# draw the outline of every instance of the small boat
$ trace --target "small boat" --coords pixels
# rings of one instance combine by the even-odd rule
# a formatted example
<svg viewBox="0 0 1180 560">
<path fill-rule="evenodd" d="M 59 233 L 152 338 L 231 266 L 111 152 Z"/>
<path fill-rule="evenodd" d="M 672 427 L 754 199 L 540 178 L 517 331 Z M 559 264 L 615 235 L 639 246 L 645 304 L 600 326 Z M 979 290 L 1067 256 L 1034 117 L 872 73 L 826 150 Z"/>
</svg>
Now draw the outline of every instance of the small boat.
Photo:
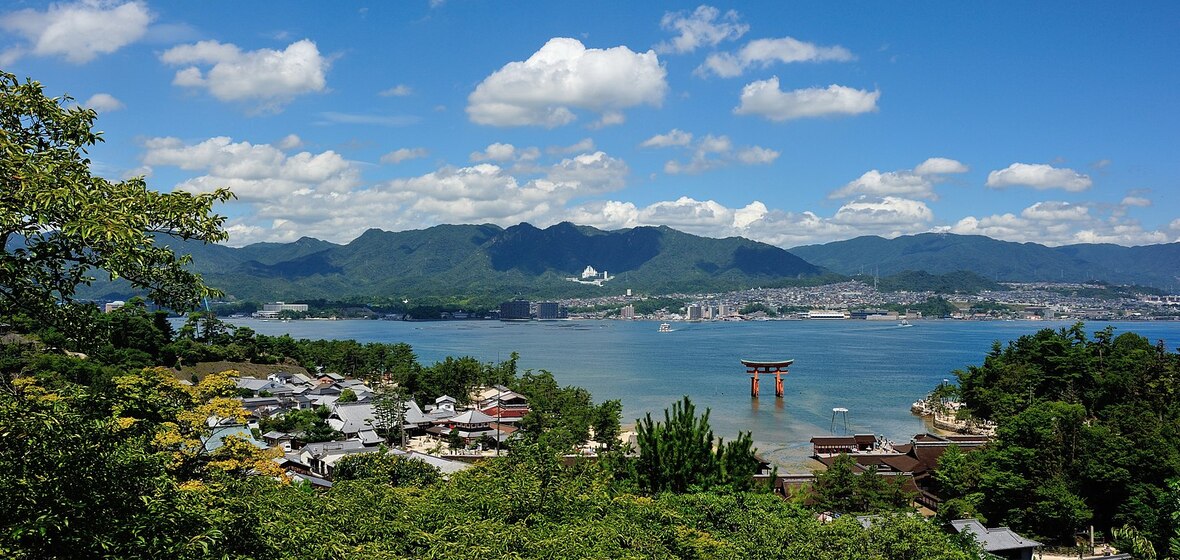
<svg viewBox="0 0 1180 560">
<path fill-rule="evenodd" d="M 907 319 L 903 319 L 898 323 L 897 327 L 912 327 L 913 325 L 906 320 Z"/>
<path fill-rule="evenodd" d="M 663 333 L 672 332 L 671 325 L 668 323 L 661 323 L 659 326 L 658 332 Z"/>
</svg>

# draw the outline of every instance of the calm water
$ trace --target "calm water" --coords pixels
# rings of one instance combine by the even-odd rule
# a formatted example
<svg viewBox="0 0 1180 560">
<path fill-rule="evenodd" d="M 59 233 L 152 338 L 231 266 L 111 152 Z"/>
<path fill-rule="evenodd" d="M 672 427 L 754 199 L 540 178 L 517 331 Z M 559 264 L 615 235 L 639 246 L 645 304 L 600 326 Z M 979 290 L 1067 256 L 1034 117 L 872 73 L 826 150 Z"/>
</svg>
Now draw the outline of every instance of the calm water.
<svg viewBox="0 0 1180 560">
<path fill-rule="evenodd" d="M 832 433 L 834 407 L 848 408 L 847 421 L 850 432 L 879 434 L 901 442 L 924 429 L 922 420 L 909 414 L 909 405 L 944 379 L 953 379 L 953 370 L 980 363 L 994 340 L 1005 342 L 1044 328 L 1060 328 L 1071 323 L 1041 322 L 1003 322 L 919 321 L 907 329 L 892 323 L 857 321 L 779 321 L 719 323 L 674 323 L 672 333 L 658 333 L 656 322 L 582 321 L 507 323 L 496 321 L 406 322 L 389 321 L 264 321 L 245 319 L 232 321 L 267 335 L 291 334 L 295 338 L 355 339 L 361 342 L 405 342 L 412 345 L 421 363 L 429 364 L 449 356 L 470 355 L 482 361 L 502 360 L 514 350 L 520 354 L 519 368 L 551 371 L 559 383 L 586 387 L 597 400 L 622 399 L 626 424 L 651 411 L 654 417 L 684 395 L 689 395 L 700 410 L 709 406 L 715 434 L 731 439 L 738 431 L 752 431 L 756 446 L 770 459 L 789 465 L 799 464 L 810 450 L 808 440 L 814 435 Z M 762 377 L 761 399 L 751 399 L 742 358 L 761 360 L 795 359 L 785 382 L 785 399 L 775 399 L 773 377 Z M 1136 332 L 1152 340 L 1163 339 L 1171 351 L 1180 345 L 1180 322 L 1113 323 L 1117 333 Z M 1103 329 L 1106 323 L 1088 323 L 1087 332 Z M 835 418 L 836 432 L 844 432 L 844 418 Z"/>
</svg>

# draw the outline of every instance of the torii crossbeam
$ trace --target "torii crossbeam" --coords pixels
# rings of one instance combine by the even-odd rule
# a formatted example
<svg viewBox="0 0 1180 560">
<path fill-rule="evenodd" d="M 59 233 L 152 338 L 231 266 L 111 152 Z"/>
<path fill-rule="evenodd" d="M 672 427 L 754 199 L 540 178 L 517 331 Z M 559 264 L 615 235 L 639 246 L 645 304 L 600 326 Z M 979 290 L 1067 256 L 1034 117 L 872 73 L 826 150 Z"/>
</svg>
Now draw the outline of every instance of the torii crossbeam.
<svg viewBox="0 0 1180 560">
<path fill-rule="evenodd" d="M 773 361 L 762 361 L 746 360 L 744 359 L 740 362 L 747 367 L 747 371 L 751 376 L 751 397 L 759 397 L 759 374 L 774 374 L 776 379 L 775 394 L 776 398 L 783 398 L 785 393 L 783 383 L 782 376 L 788 373 L 787 368 L 792 364 L 794 360 Z"/>
</svg>

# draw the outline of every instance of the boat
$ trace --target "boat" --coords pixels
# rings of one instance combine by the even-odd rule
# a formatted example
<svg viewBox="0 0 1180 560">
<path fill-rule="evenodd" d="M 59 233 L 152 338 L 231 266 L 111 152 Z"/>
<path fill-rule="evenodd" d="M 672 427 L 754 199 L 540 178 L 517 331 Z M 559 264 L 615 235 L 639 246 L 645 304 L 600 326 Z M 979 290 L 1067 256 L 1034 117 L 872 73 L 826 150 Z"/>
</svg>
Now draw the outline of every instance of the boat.
<svg viewBox="0 0 1180 560">
<path fill-rule="evenodd" d="M 658 332 L 663 333 L 672 332 L 671 325 L 668 323 L 661 323 L 659 326 Z"/>
<path fill-rule="evenodd" d="M 898 323 L 897 327 L 911 327 L 914 326 L 910 323 L 909 323 L 907 319 L 903 319 Z"/>
</svg>

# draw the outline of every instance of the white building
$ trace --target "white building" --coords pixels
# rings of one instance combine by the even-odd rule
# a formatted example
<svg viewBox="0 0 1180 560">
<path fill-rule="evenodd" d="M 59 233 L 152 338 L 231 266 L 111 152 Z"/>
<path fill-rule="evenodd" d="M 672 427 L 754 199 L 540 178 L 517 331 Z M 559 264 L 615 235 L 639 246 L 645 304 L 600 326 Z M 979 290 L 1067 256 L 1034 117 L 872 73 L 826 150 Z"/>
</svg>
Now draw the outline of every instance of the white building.
<svg viewBox="0 0 1180 560">
<path fill-rule="evenodd" d="M 269 318 L 274 318 L 284 311 L 290 311 L 299 313 L 308 312 L 308 304 L 288 304 L 282 301 L 263 304 L 262 310 L 254 313 L 254 317 Z"/>
</svg>

